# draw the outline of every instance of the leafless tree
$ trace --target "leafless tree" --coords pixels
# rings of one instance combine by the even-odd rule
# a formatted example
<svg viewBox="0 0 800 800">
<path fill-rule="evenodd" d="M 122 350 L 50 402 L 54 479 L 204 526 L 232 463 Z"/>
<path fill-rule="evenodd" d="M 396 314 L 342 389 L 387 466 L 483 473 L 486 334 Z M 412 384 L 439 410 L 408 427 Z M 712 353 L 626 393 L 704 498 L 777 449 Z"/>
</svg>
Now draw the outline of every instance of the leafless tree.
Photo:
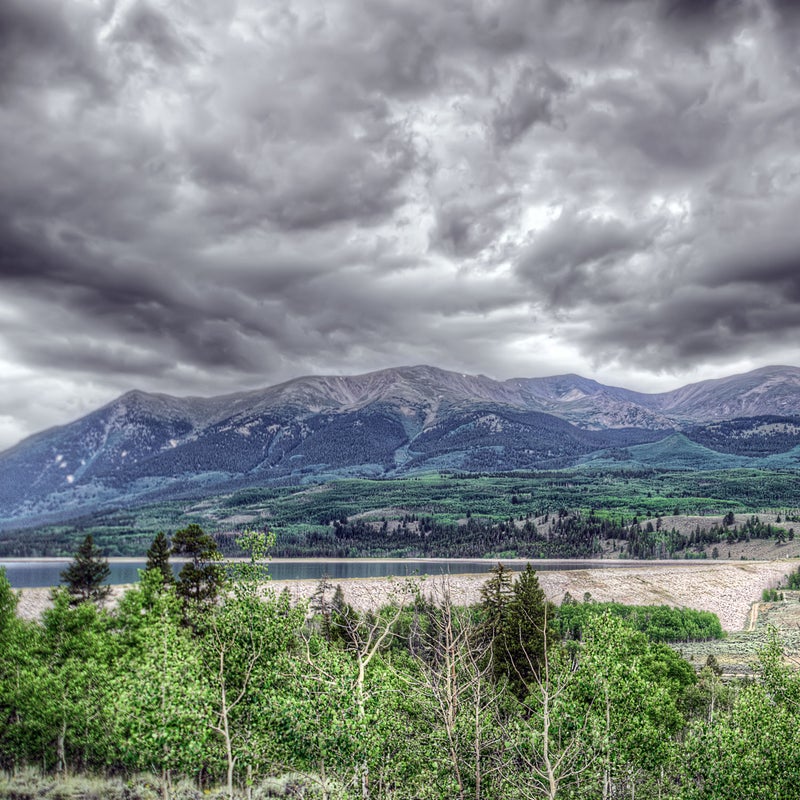
<svg viewBox="0 0 800 800">
<path fill-rule="evenodd" d="M 506 763 L 503 771 L 506 776 L 514 775 L 515 790 L 521 797 L 555 800 L 561 787 L 575 781 L 590 768 L 593 758 L 587 744 L 591 706 L 581 708 L 571 697 L 573 679 L 577 666 L 575 660 L 568 655 L 559 642 L 549 642 L 546 618 L 542 633 L 544 646 L 534 665 L 532 657 L 523 647 L 522 651 L 528 662 L 527 674 L 533 676 L 528 685 L 529 693 L 523 704 L 527 712 L 514 715 L 513 720 L 501 720 L 500 724 L 510 746 L 506 751 L 512 762 Z"/>
<path fill-rule="evenodd" d="M 490 762 L 486 753 L 497 744 L 497 737 L 493 737 L 487 723 L 493 717 L 496 701 L 491 680 L 492 669 L 490 644 L 480 636 L 477 626 L 471 622 L 468 609 L 459 609 L 453 606 L 448 579 L 444 577 L 435 586 L 429 601 L 432 608 L 424 626 L 420 621 L 412 628 L 410 648 L 418 667 L 419 682 L 416 688 L 429 697 L 437 720 L 445 734 L 449 759 L 458 791 L 459 800 L 467 800 L 468 795 L 477 800 L 481 800 L 486 768 Z"/>
</svg>

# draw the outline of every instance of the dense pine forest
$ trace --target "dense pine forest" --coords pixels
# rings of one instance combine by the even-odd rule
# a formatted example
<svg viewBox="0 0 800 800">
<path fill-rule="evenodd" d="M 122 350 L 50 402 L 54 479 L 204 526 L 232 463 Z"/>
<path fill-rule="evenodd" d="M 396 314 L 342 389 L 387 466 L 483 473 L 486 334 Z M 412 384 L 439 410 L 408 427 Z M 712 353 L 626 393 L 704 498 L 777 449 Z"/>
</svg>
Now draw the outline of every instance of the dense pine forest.
<svg viewBox="0 0 800 800">
<path fill-rule="evenodd" d="M 712 657 L 698 672 L 668 643 L 723 636 L 717 618 L 708 613 L 662 608 L 634 608 L 565 597 L 559 609 L 546 601 L 533 568 L 516 575 L 499 566 L 485 582 L 478 606 L 454 607 L 444 581 L 432 596 L 421 596 L 412 583 L 398 583 L 396 598 L 374 613 L 353 609 L 342 590 L 321 582 L 309 607 L 296 606 L 269 585 L 265 557 L 272 543 L 265 534 L 247 533 L 240 544 L 252 557 L 228 574 L 221 568 L 214 539 L 193 524 L 168 540 L 162 535 L 153 540 L 141 579 L 112 610 L 104 606 L 103 559 L 90 536 L 83 542 L 41 622 L 22 621 L 15 613 L 16 596 L 0 575 L 0 741 L 0 796 L 19 799 L 36 797 L 183 798 L 217 797 L 396 798 L 792 798 L 800 795 L 800 678 L 786 666 L 775 637 L 762 652 L 752 680 L 724 681 Z M 168 561 L 173 551 L 188 560 L 175 581 Z"/>
</svg>

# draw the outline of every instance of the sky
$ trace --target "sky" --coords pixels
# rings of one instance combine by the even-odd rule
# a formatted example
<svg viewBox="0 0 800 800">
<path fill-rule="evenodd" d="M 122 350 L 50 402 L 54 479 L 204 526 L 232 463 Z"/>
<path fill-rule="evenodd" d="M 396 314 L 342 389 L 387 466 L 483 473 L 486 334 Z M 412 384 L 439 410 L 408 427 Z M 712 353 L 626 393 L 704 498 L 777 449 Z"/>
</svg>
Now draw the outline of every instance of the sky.
<svg viewBox="0 0 800 800">
<path fill-rule="evenodd" d="M 267 386 L 304 374 L 354 374 L 393 366 L 424 364 L 501 379 L 574 373 L 642 391 L 660 391 L 769 364 L 800 364 L 800 2 L 788 0 L 245 0 L 0 0 L 0 449 L 33 432 L 77 418 L 132 388 L 181 395 L 212 395 Z"/>
</svg>

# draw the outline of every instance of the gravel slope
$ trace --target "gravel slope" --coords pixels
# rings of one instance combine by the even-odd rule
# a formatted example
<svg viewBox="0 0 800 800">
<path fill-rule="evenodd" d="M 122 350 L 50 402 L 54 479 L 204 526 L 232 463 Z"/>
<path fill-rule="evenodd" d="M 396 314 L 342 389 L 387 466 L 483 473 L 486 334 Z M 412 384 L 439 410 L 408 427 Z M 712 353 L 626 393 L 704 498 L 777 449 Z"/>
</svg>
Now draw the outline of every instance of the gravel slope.
<svg viewBox="0 0 800 800">
<path fill-rule="evenodd" d="M 723 628 L 728 631 L 742 630 L 746 625 L 751 604 L 761 598 L 762 589 L 776 586 L 797 564 L 786 560 L 765 562 L 717 563 L 707 566 L 659 566 L 632 569 L 607 568 L 538 573 L 540 584 L 551 601 L 559 603 L 567 591 L 580 602 L 588 591 L 594 600 L 646 605 L 653 604 L 708 610 L 718 615 Z M 404 581 L 381 578 L 343 581 L 345 598 L 358 609 L 374 607 L 394 594 L 403 594 Z M 457 604 L 476 603 L 480 598 L 480 588 L 488 577 L 484 575 L 452 575 L 447 578 L 453 602 Z M 276 589 L 286 587 L 294 599 L 309 598 L 317 587 L 318 581 L 287 581 L 274 583 Z M 443 577 L 428 577 L 419 581 L 421 591 L 428 596 L 441 591 Z"/>
<path fill-rule="evenodd" d="M 550 600 L 559 603 L 567 591 L 580 602 L 588 591 L 594 600 L 619 602 L 629 604 L 661 604 L 712 611 L 718 615 L 723 628 L 728 631 L 741 630 L 746 627 L 751 604 L 760 599 L 762 590 L 776 585 L 797 566 L 797 561 L 717 562 L 708 565 L 658 566 L 638 568 L 605 568 L 539 573 L 540 584 Z M 442 591 L 443 577 L 429 577 L 416 579 L 378 578 L 330 581 L 334 584 L 342 582 L 346 599 L 358 609 L 375 608 L 393 597 L 411 596 L 417 585 L 425 595 L 435 595 Z M 478 575 L 454 575 L 447 578 L 452 598 L 456 604 L 470 604 L 479 601 L 481 587 L 488 577 L 484 574 Z M 49 589 L 23 589 L 17 612 L 24 618 L 37 619 L 49 603 Z M 272 584 L 276 590 L 287 589 L 295 600 L 309 598 L 318 586 L 318 580 L 308 581 L 276 581 Z M 112 603 L 127 587 L 116 586 L 112 594 Z"/>
</svg>

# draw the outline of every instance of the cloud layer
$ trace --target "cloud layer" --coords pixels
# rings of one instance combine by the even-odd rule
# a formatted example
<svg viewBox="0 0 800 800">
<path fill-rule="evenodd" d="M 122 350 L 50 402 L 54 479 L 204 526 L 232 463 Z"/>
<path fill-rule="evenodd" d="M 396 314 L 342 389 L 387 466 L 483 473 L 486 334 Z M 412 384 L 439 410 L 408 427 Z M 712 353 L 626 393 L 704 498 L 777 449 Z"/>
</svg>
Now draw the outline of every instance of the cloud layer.
<svg viewBox="0 0 800 800">
<path fill-rule="evenodd" d="M 183 394 L 207 394 L 265 385 L 305 373 L 353 372 L 417 362 L 502 377 L 575 371 L 642 389 L 654 389 L 766 363 L 799 362 L 796 343 L 800 329 L 800 69 L 797 65 L 800 15 L 787 0 L 718 0 L 702 4 L 680 0 L 441 0 L 337 0 L 124 2 L 61 0 L 6 0 L 0 11 L 0 366 L 8 387 L 0 403 L 0 447 L 39 427 L 68 419 L 131 387 Z"/>
</svg>

